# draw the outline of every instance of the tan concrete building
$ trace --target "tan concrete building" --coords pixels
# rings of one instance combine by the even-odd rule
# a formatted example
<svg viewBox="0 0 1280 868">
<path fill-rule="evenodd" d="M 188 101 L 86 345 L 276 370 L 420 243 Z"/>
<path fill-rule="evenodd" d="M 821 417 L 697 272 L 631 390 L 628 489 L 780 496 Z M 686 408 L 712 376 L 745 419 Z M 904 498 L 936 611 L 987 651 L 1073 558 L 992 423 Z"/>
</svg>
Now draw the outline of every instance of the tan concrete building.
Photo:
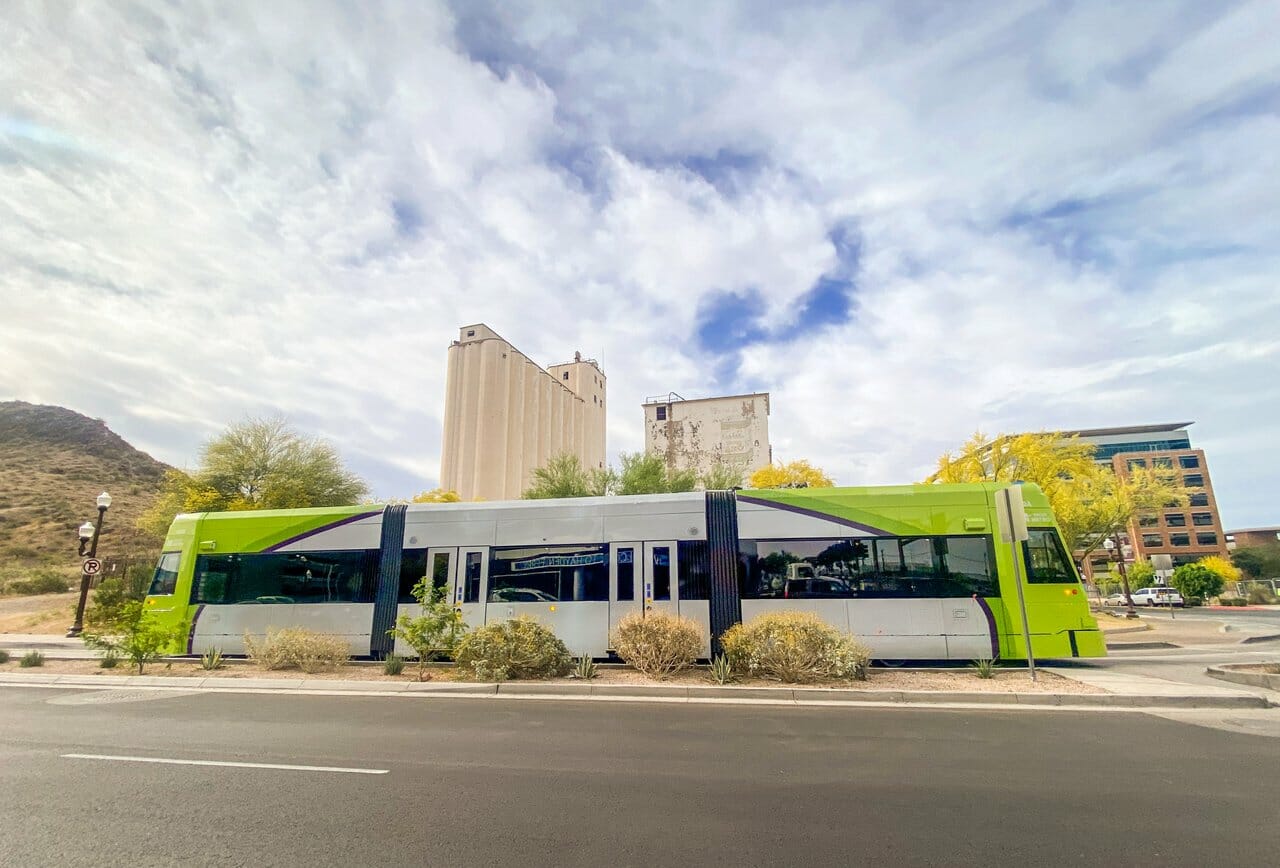
<svg viewBox="0 0 1280 868">
<path fill-rule="evenodd" d="M 532 471 L 563 451 L 577 455 L 586 468 L 604 468 L 606 379 L 597 362 L 575 353 L 573 361 L 542 369 L 485 324 L 463 326 L 458 340 L 449 347 L 440 486 L 457 491 L 464 500 L 499 500 L 519 498 L 530 482 Z"/>
<path fill-rule="evenodd" d="M 1111 467 L 1118 476 L 1125 477 L 1138 467 L 1170 472 L 1186 488 L 1192 489 L 1187 506 L 1169 507 L 1140 516 L 1121 539 L 1121 547 L 1126 561 L 1147 560 L 1159 569 L 1165 564 L 1172 568 L 1212 555 L 1228 555 L 1227 539 L 1222 526 L 1204 451 L 1192 448 L 1187 427 L 1194 423 L 1185 422 L 1062 432 L 1096 446 L 1095 460 Z M 1095 551 L 1084 566 L 1087 578 L 1101 577 L 1114 571 L 1114 558 L 1103 551 Z"/>
<path fill-rule="evenodd" d="M 674 393 L 664 396 L 647 399 L 643 406 L 645 417 L 645 451 L 664 455 L 668 467 L 674 470 L 694 469 L 700 475 L 709 471 L 716 463 L 739 466 L 748 474 L 771 462 L 768 422 L 770 400 L 768 392 L 688 400 Z"/>
</svg>

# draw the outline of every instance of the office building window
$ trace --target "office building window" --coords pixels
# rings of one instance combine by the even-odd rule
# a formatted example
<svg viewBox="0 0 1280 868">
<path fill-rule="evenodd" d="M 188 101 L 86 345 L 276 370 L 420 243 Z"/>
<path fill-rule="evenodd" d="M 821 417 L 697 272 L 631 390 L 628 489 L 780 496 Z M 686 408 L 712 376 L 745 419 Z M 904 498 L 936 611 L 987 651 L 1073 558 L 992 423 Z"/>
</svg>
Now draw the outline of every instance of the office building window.
<svg viewBox="0 0 1280 868">
<path fill-rule="evenodd" d="M 1198 468 L 1200 464 L 1198 456 L 1191 455 L 1193 456 L 1181 456 L 1179 459 L 1180 466 L 1184 469 L 1193 469 Z"/>
<path fill-rule="evenodd" d="M 1192 516 L 1193 525 L 1198 526 L 1209 526 L 1213 525 L 1213 517 L 1211 513 L 1194 513 Z"/>
<path fill-rule="evenodd" d="M 1136 468 L 1141 467 L 1145 468 L 1147 466 L 1146 459 L 1136 458 L 1138 459 L 1128 459 L 1127 466 L 1129 470 L 1133 470 Z"/>
<path fill-rule="evenodd" d="M 1173 465 L 1172 458 L 1165 456 L 1167 457 L 1156 457 L 1152 459 L 1152 467 L 1159 469 L 1171 469 Z"/>
<path fill-rule="evenodd" d="M 1143 515 L 1139 517 L 1139 527 L 1153 527 L 1157 526 L 1159 521 L 1157 516 L 1153 515 Z"/>
<path fill-rule="evenodd" d="M 1203 474 L 1186 474 L 1184 477 L 1184 485 L 1187 487 L 1202 487 L 1204 483 Z"/>
<path fill-rule="evenodd" d="M 1189 496 L 1189 505 L 1196 507 L 1203 507 L 1209 505 L 1208 495 L 1204 492 L 1200 492 L 1198 493 L 1194 493 Z"/>
<path fill-rule="evenodd" d="M 1144 548 L 1163 547 L 1163 542 L 1161 534 L 1150 533 L 1142 534 L 1142 543 Z"/>
<path fill-rule="evenodd" d="M 1165 522 L 1167 526 L 1174 527 L 1182 527 L 1186 526 L 1186 516 L 1182 514 L 1165 514 Z"/>
<path fill-rule="evenodd" d="M 1218 538 L 1216 533 L 1212 532 L 1197 532 L 1196 537 L 1196 541 L 1198 545 L 1218 545 Z"/>
<path fill-rule="evenodd" d="M 666 420 L 667 416 L 667 408 L 664 406 L 658 406 L 656 409 L 656 418 L 658 421 L 662 421 Z"/>
<path fill-rule="evenodd" d="M 1176 533 L 1170 535 L 1170 544 L 1173 546 L 1190 546 L 1190 535 L 1186 533 Z"/>
</svg>

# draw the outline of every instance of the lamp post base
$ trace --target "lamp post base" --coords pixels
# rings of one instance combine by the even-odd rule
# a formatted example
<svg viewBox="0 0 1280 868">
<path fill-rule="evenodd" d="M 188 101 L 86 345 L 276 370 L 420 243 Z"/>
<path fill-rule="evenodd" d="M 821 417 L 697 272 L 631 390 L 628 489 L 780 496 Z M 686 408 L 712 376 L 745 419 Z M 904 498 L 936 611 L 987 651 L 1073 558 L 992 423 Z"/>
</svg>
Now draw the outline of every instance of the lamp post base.
<svg viewBox="0 0 1280 868">
<path fill-rule="evenodd" d="M 83 628 L 80 626 L 73 626 L 66 632 L 66 638 L 75 638 L 81 635 Z"/>
</svg>

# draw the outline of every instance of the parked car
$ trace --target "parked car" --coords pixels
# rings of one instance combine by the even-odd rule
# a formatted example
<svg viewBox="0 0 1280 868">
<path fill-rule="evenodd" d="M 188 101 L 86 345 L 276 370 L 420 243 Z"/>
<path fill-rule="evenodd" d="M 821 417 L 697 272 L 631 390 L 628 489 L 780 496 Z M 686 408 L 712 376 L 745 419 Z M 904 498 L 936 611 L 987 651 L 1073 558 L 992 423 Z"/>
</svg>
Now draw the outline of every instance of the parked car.
<svg viewBox="0 0 1280 868">
<path fill-rule="evenodd" d="M 1148 606 L 1167 605 L 1181 607 L 1185 604 L 1179 592 L 1172 588 L 1166 587 L 1147 587 L 1133 592 L 1133 601 L 1135 605 L 1144 605 Z"/>
<path fill-rule="evenodd" d="M 1104 598 L 1102 602 L 1106 606 L 1123 606 L 1128 605 L 1124 593 L 1114 593 Z"/>
</svg>

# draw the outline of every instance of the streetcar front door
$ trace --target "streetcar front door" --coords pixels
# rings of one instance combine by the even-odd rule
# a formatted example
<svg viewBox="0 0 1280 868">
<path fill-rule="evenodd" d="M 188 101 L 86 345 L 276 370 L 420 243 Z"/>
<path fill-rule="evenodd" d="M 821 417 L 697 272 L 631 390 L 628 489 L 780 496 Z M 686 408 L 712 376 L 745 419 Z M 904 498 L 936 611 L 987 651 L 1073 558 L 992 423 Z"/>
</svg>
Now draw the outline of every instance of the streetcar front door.
<svg viewBox="0 0 1280 868">
<path fill-rule="evenodd" d="M 643 602 L 645 612 L 666 612 L 673 615 L 679 614 L 678 575 L 678 548 L 675 541 L 644 542 Z"/>
</svg>

